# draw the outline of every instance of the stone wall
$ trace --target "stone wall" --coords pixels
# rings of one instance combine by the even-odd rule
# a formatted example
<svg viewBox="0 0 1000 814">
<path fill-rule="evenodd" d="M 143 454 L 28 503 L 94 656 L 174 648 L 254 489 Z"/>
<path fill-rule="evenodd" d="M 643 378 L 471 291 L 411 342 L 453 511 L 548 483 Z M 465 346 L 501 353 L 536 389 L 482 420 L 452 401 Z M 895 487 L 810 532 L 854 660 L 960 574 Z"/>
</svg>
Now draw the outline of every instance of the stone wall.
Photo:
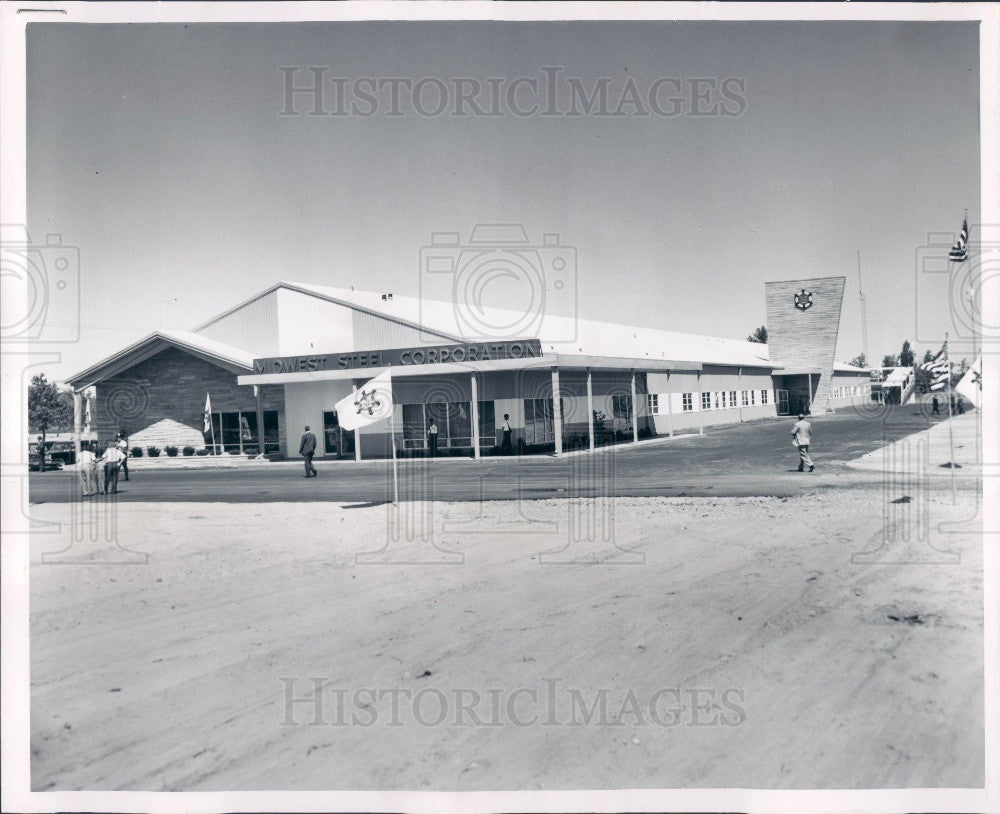
<svg viewBox="0 0 1000 814">
<path fill-rule="evenodd" d="M 838 336 L 846 277 L 825 277 L 772 282 L 765 282 L 766 322 L 770 360 L 784 364 L 787 371 L 793 372 L 806 368 L 818 368 L 820 373 L 813 400 L 813 413 L 826 411 Z M 812 304 L 804 309 L 796 306 L 796 294 Z"/>
<path fill-rule="evenodd" d="M 252 412 L 257 408 L 252 386 L 239 386 L 235 374 L 176 348 L 170 348 L 155 355 L 113 378 L 97 383 L 94 417 L 100 445 L 106 445 L 124 425 L 131 445 L 163 447 L 167 445 L 204 447 L 202 434 L 206 393 L 210 393 L 213 412 L 242 410 Z M 269 385 L 262 388 L 263 410 L 279 410 L 279 428 L 282 451 L 287 448 L 284 409 L 283 386 Z"/>
</svg>

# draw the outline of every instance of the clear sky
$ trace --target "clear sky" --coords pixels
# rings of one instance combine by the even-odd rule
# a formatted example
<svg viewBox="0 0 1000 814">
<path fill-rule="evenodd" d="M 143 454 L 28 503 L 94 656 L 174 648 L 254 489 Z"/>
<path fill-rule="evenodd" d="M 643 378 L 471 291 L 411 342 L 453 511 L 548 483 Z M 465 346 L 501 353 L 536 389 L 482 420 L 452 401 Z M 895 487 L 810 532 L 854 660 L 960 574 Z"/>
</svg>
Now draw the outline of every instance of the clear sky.
<svg viewBox="0 0 1000 814">
<path fill-rule="evenodd" d="M 57 380 L 157 328 L 188 328 L 280 279 L 417 295 L 420 251 L 435 230 L 468 233 L 476 222 L 522 222 L 533 241 L 551 232 L 578 249 L 579 312 L 585 317 L 742 339 L 764 320 L 763 281 L 811 276 L 848 276 L 837 358 L 847 360 L 862 350 L 856 251 L 861 249 L 872 358 L 898 350 L 903 338 L 941 337 L 951 322 L 922 281 L 916 254 L 931 232 L 956 232 L 966 206 L 972 223 L 979 214 L 978 31 L 976 23 L 461 23 L 30 25 L 28 36 L 28 227 L 36 243 L 53 231 L 81 250 L 82 337 L 48 373 Z M 385 92 L 374 116 L 284 116 L 283 66 L 327 66 L 327 77 L 458 78 L 539 78 L 550 65 L 590 87 L 607 76 L 612 108 L 631 77 L 643 94 L 659 78 L 741 78 L 747 108 L 739 116 L 527 116 L 419 115 L 405 102 L 402 116 L 389 116 Z M 311 100 L 295 97 L 298 111 L 311 111 Z M 48 319 L 67 318 L 56 303 Z M 558 104 L 571 106 L 566 84 Z"/>
</svg>

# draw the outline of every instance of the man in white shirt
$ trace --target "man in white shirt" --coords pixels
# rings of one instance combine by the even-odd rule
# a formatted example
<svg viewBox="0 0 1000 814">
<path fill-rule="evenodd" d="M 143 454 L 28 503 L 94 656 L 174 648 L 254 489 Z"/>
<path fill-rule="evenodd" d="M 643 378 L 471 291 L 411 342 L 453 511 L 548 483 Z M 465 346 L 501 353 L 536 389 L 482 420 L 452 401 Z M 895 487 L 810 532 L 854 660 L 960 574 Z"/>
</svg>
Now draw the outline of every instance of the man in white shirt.
<svg viewBox="0 0 1000 814">
<path fill-rule="evenodd" d="M 98 485 L 96 471 L 97 460 L 89 442 L 83 442 L 81 446 L 81 452 L 78 461 L 78 469 L 82 486 L 83 496 L 90 496 L 98 492 Z"/>
<path fill-rule="evenodd" d="M 504 455 L 509 455 L 513 453 L 512 444 L 512 429 L 510 423 L 510 415 L 505 413 L 503 419 L 501 426 L 502 434 L 501 453 Z"/>
<path fill-rule="evenodd" d="M 438 428 L 435 423 L 434 419 L 430 419 L 427 434 L 427 438 L 430 457 L 437 457 L 438 439 Z"/>
<path fill-rule="evenodd" d="M 119 469 L 121 462 L 126 458 L 116 444 L 112 443 L 107 448 L 101 458 L 99 463 L 103 464 L 104 478 L 104 494 L 108 494 L 110 486 L 111 488 L 111 493 L 117 493 L 117 489 Z"/>
<path fill-rule="evenodd" d="M 799 473 L 804 471 L 804 467 L 808 466 L 810 472 L 816 469 L 809 454 L 809 446 L 811 442 L 811 426 L 810 422 L 806 420 L 803 413 L 799 413 L 798 418 L 793 427 L 791 432 L 793 443 L 798 449 L 800 457 L 800 462 L 798 468 Z"/>
<path fill-rule="evenodd" d="M 122 452 L 124 457 L 121 463 L 121 472 L 124 476 L 124 481 L 129 482 L 129 474 L 127 461 L 128 455 L 128 443 L 124 436 L 120 434 L 117 444 L 118 449 Z"/>
</svg>

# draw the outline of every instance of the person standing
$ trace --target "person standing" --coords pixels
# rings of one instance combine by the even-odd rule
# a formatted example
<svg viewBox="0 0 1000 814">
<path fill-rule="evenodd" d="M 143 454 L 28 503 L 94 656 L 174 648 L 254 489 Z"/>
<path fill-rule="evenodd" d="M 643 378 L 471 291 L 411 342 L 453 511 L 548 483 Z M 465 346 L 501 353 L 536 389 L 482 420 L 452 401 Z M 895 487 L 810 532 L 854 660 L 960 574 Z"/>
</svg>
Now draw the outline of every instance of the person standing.
<svg viewBox="0 0 1000 814">
<path fill-rule="evenodd" d="M 957 411 L 959 415 L 963 415 L 965 411 L 962 398 L 960 397 L 956 400 L 957 407 Z"/>
<path fill-rule="evenodd" d="M 91 448 L 90 442 L 83 442 L 81 446 L 81 452 L 77 464 L 83 492 L 83 496 L 91 496 L 99 491 L 96 471 L 97 461 L 95 454 Z"/>
<path fill-rule="evenodd" d="M 806 465 L 811 473 L 815 468 L 809 453 L 809 448 L 811 441 L 811 423 L 805 419 L 804 414 L 800 412 L 791 432 L 793 443 L 798 449 L 800 458 L 798 469 L 799 472 L 803 472 Z"/>
<path fill-rule="evenodd" d="M 104 495 L 108 494 L 110 487 L 111 493 L 117 493 L 119 470 L 121 462 L 124 458 L 123 454 L 115 442 L 107 447 L 99 462 L 103 464 L 104 484 Z"/>
<path fill-rule="evenodd" d="M 317 445 L 316 437 L 311 431 L 309 426 L 307 425 L 301 439 L 299 453 L 303 456 L 305 463 L 305 478 L 316 477 L 318 473 L 313 463 L 313 458 Z"/>
<path fill-rule="evenodd" d="M 117 446 L 124 456 L 121 463 L 121 472 L 124 476 L 124 481 L 129 482 L 129 474 L 127 462 L 129 454 L 128 443 L 123 434 L 120 434 L 118 439 Z"/>
<path fill-rule="evenodd" d="M 501 453 L 505 455 L 511 455 L 513 451 L 512 448 L 512 429 L 510 423 L 510 415 L 505 413 L 503 416 L 503 420 L 501 425 L 502 433 Z"/>
<path fill-rule="evenodd" d="M 935 395 L 932 400 L 932 415 L 940 415 L 940 406 L 938 397 Z"/>
<path fill-rule="evenodd" d="M 39 473 L 45 473 L 45 456 L 46 450 L 42 435 L 38 435 L 37 445 L 39 460 Z"/>
<path fill-rule="evenodd" d="M 437 456 L 438 440 L 438 428 L 433 418 L 430 420 L 427 432 L 427 439 L 429 451 L 429 456 L 433 458 Z"/>
</svg>

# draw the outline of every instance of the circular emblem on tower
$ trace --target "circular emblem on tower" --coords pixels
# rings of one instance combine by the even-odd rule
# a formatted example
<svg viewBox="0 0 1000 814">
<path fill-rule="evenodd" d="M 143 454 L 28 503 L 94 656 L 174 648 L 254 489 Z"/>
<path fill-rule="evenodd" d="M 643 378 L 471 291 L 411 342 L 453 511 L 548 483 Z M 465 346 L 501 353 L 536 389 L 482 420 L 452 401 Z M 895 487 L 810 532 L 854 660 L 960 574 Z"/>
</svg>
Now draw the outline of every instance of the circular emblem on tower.
<svg viewBox="0 0 1000 814">
<path fill-rule="evenodd" d="M 797 308 L 804 311 L 812 307 L 813 303 L 812 299 L 813 293 L 804 289 L 794 295 L 794 303 Z"/>
</svg>

